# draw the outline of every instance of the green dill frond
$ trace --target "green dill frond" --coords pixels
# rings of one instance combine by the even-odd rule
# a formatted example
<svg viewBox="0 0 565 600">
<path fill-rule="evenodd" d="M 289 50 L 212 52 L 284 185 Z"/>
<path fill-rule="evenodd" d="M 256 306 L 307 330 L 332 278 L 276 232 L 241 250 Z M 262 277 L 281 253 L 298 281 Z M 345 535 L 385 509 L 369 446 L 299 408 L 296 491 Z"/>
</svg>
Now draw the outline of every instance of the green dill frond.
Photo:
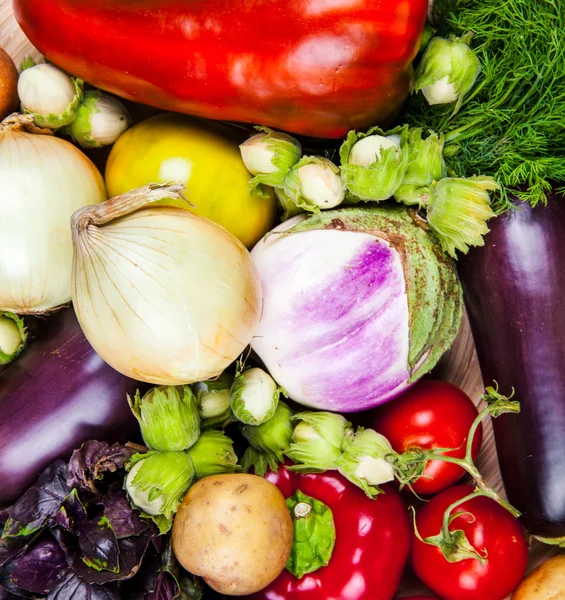
<svg viewBox="0 0 565 600">
<path fill-rule="evenodd" d="M 413 95 L 405 117 L 410 124 L 445 133 L 445 156 L 449 172 L 455 176 L 491 175 L 503 186 L 496 205 L 499 213 L 510 205 L 509 192 L 534 205 L 546 201 L 546 195 L 553 188 L 565 184 L 565 0 L 436 0 L 434 4 L 438 33 L 443 36 L 453 35 L 460 36 L 469 31 L 473 32 L 472 46 L 482 65 L 482 72 L 459 112 L 453 116 L 451 106 L 429 107 L 420 94 Z"/>
</svg>

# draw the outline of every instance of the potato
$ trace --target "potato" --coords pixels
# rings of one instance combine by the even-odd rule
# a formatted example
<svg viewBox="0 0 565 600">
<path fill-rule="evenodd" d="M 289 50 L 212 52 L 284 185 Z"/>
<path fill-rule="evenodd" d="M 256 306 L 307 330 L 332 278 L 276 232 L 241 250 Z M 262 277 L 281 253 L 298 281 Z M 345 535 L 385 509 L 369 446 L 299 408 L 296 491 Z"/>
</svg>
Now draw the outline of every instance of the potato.
<svg viewBox="0 0 565 600">
<path fill-rule="evenodd" d="M 512 596 L 512 600 L 565 600 L 565 556 L 560 555 L 553 558 L 547 561 L 538 567 L 527 576 L 518 587 Z"/>
<path fill-rule="evenodd" d="M 191 573 L 201 576 L 208 585 L 218 592 L 228 595 L 247 595 L 261 590 L 273 581 L 283 570 L 290 553 L 293 541 L 293 526 L 291 517 L 282 494 L 276 486 L 261 477 L 247 474 L 225 474 L 205 477 L 192 486 L 178 510 L 174 521 L 172 534 L 173 550 L 180 564 Z"/>
</svg>

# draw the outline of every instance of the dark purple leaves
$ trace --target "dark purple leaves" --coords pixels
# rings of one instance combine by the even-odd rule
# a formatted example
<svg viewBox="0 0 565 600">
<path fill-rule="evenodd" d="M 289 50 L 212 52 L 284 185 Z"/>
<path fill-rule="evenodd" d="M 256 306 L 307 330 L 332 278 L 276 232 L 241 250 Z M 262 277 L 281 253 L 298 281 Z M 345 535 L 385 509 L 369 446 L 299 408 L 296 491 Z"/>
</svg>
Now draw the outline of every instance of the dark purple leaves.
<svg viewBox="0 0 565 600">
<path fill-rule="evenodd" d="M 58 544 L 50 537 L 46 537 L 27 550 L 23 557 L 18 560 L 11 576 L 12 582 L 21 589 L 38 594 L 46 594 L 54 585 L 59 575 L 67 566 L 64 553 Z"/>
<path fill-rule="evenodd" d="M 120 600 L 120 597 L 115 586 L 106 586 L 92 585 L 86 582 L 70 569 L 62 575 L 59 580 L 47 597 L 47 600 Z"/>
<path fill-rule="evenodd" d="M 82 555 L 83 562 L 88 566 L 98 571 L 105 570 L 114 573 L 119 573 L 119 551 L 117 539 L 107 518 L 101 516 L 101 518 L 83 521 L 78 528 L 79 545 Z"/>
<path fill-rule="evenodd" d="M 42 474 L 34 486 L 27 490 L 23 496 L 8 510 L 9 515 L 4 527 L 3 536 L 27 536 L 43 527 L 49 519 L 54 519 L 71 490 L 67 484 L 67 465 L 62 461 L 55 461 Z"/>
<path fill-rule="evenodd" d="M 142 534 L 138 536 L 122 539 L 118 541 L 119 555 L 119 569 L 116 574 L 107 570 L 98 571 L 85 565 L 85 564 L 79 555 L 75 560 L 73 566 L 77 574 L 89 583 L 96 584 L 102 584 L 131 578 L 139 571 L 144 555 L 151 540 L 152 534 Z"/>
<path fill-rule="evenodd" d="M 18 555 L 23 553 L 27 546 L 29 539 L 19 537 L 17 538 L 0 538 L 0 570 L 6 564 L 17 558 Z"/>
<path fill-rule="evenodd" d="M 123 489 L 125 471 L 122 467 L 135 450 L 123 446 L 90 441 L 73 454 L 69 467 L 59 460 L 45 470 L 34 485 L 11 507 L 3 512 L 4 533 L 0 540 L 0 600 L 15 600 L 41 597 L 50 600 L 134 600 L 143 600 L 151 593 L 151 600 L 170 600 L 182 598 L 176 579 L 163 568 L 160 552 L 167 547 L 166 541 L 158 538 L 158 530 L 152 522 L 141 517 L 139 512 L 131 506 Z M 148 560 L 149 572 L 141 566 L 148 548 L 152 549 Z M 132 595 L 127 590 L 140 592 Z"/>
<path fill-rule="evenodd" d="M 118 539 L 139 535 L 148 529 L 149 525 L 147 522 L 142 520 L 138 511 L 132 508 L 125 492 L 117 482 L 111 486 L 103 501 L 104 507 L 104 515 L 108 520 L 115 534 Z"/>
<path fill-rule="evenodd" d="M 72 487 L 89 492 L 99 497 L 101 493 L 97 486 L 96 482 L 101 479 L 105 473 L 114 472 L 122 467 L 136 451 L 129 447 L 117 444 L 110 445 L 106 442 L 88 441 L 79 449 L 74 451 L 69 463 L 68 483 Z"/>
</svg>

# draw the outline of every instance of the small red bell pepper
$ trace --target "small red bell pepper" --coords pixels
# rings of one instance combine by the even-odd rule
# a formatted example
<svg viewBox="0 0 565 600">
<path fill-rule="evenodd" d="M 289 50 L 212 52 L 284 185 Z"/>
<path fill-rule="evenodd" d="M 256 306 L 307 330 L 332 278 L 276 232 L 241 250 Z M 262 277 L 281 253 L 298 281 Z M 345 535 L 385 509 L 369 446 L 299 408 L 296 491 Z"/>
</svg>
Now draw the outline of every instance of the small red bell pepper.
<svg viewBox="0 0 565 600">
<path fill-rule="evenodd" d="M 339 138 L 350 129 L 385 123 L 399 109 L 411 89 L 413 74 L 411 64 L 422 40 L 428 0 L 13 0 L 15 17 L 32 43 L 52 62 L 89 83 L 136 102 L 213 119 L 250 122 L 316 137 Z"/>
<path fill-rule="evenodd" d="M 361 490 L 334 471 L 318 474 L 298 474 L 290 472 L 286 467 L 281 467 L 277 473 L 270 473 L 265 476 L 280 489 L 285 497 L 289 498 L 298 490 L 309 496 L 322 502 L 332 510 L 335 527 L 335 545 L 328 565 L 298 579 L 286 570 L 269 586 L 251 597 L 256 600 L 391 600 L 397 592 L 410 549 L 411 527 L 406 508 L 398 493 L 387 485 L 383 487 L 386 491 L 371 501 Z"/>
</svg>

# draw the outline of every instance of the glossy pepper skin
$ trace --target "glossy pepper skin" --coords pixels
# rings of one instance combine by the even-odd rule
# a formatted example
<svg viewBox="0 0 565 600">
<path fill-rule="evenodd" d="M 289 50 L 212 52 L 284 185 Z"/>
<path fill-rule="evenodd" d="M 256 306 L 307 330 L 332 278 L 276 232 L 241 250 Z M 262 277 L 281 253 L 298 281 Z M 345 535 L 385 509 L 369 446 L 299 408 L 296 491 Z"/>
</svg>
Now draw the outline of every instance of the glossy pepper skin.
<svg viewBox="0 0 565 600">
<path fill-rule="evenodd" d="M 423 33 L 428 0 L 13 0 L 15 17 L 30 41 L 52 62 L 89 83 L 130 100 L 164 109 L 210 118 L 259 124 L 315 137 L 340 138 L 350 129 L 362 129 L 375 124 L 384 124 L 398 111 L 410 91 L 413 75 L 411 63 L 418 50 Z"/>
<path fill-rule="evenodd" d="M 285 497 L 291 497 L 297 489 L 329 506 L 333 513 L 336 532 L 335 546 L 329 565 L 298 579 L 285 570 L 276 580 L 265 589 L 250 597 L 257 600 L 391 600 L 396 594 L 410 549 L 411 527 L 405 505 L 396 491 L 384 485 L 385 492 L 372 501 L 359 489 L 336 472 L 303 475 L 290 472 L 286 467 L 281 467 L 277 473 L 270 473 L 265 477 L 279 487 Z"/>
</svg>

